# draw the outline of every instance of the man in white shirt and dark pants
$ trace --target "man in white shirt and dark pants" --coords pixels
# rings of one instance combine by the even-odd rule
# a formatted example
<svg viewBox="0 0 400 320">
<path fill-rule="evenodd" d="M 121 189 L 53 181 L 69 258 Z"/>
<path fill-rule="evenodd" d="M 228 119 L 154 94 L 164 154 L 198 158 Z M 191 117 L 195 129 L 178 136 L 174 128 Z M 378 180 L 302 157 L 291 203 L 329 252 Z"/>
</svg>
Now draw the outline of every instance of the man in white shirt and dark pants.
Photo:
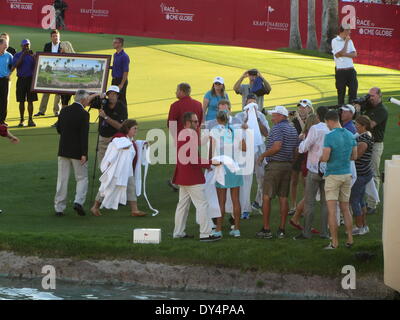
<svg viewBox="0 0 400 320">
<path fill-rule="evenodd" d="M 336 67 L 335 72 L 336 85 L 338 96 L 338 105 L 344 105 L 345 103 L 346 87 L 348 87 L 348 103 L 352 103 L 357 96 L 358 83 L 356 70 L 354 68 L 353 60 L 357 55 L 357 53 L 353 43 L 350 37 L 351 30 L 349 25 L 343 25 L 339 28 L 339 35 L 332 40 L 332 54 L 333 52 Z"/>
<path fill-rule="evenodd" d="M 60 34 L 58 30 L 52 30 L 50 36 L 51 34 L 51 42 L 45 44 L 43 52 L 54 53 L 59 53 L 61 52 L 60 41 Z M 48 102 L 50 95 L 49 93 L 43 93 L 42 98 L 39 109 L 39 112 L 34 115 L 35 116 L 44 116 L 46 112 L 47 108 Z M 61 98 L 59 94 L 55 94 L 54 100 L 53 111 L 55 116 L 58 116 L 61 107 L 60 104 L 60 100 Z"/>
</svg>

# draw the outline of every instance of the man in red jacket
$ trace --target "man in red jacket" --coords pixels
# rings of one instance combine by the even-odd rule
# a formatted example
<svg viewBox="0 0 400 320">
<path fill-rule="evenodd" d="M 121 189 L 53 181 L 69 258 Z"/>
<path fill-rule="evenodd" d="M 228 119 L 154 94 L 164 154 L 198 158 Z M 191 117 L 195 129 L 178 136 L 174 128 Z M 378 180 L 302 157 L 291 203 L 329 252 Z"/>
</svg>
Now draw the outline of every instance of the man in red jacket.
<svg viewBox="0 0 400 320">
<path fill-rule="evenodd" d="M 197 211 L 200 228 L 200 241 L 204 242 L 208 242 L 220 240 L 221 236 L 215 236 L 212 232 L 212 221 L 208 214 L 208 203 L 205 196 L 204 189 L 205 180 L 202 168 L 210 168 L 211 164 L 218 165 L 222 164 L 219 162 L 211 163 L 211 161 L 200 158 L 198 149 L 199 143 L 199 133 L 198 135 L 199 121 L 197 115 L 193 112 L 188 112 L 183 115 L 184 130 L 177 136 L 177 162 L 172 183 L 179 185 L 179 201 L 176 209 L 175 218 L 175 227 L 173 235 L 174 238 L 192 238 L 185 233 L 186 223 L 191 201 L 192 201 Z"/>
<path fill-rule="evenodd" d="M 184 127 L 183 116 L 186 112 L 193 112 L 196 114 L 200 124 L 202 123 L 203 119 L 203 112 L 202 105 L 199 101 L 195 100 L 190 97 L 191 91 L 191 86 L 187 83 L 181 83 L 177 85 L 176 96 L 179 101 L 174 102 L 170 107 L 167 123 L 167 127 L 168 127 L 172 136 L 175 140 L 179 133 Z M 168 185 L 175 191 L 179 190 L 178 186 L 174 184 L 171 180 L 168 180 Z"/>
</svg>

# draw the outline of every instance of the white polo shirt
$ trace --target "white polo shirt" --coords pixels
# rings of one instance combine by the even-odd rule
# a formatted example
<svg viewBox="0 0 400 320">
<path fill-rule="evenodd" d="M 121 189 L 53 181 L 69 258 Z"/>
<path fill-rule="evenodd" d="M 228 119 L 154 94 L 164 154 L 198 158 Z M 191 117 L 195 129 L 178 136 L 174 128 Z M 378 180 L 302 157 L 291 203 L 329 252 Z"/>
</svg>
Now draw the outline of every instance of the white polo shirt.
<svg viewBox="0 0 400 320">
<path fill-rule="evenodd" d="M 331 43 L 332 47 L 332 52 L 334 56 L 334 60 L 336 65 L 336 68 L 339 69 L 354 68 L 353 59 L 348 57 L 340 57 L 338 58 L 334 55 L 339 52 L 344 48 L 345 42 L 340 36 L 337 36 L 337 37 L 333 39 Z M 349 40 L 346 53 L 349 53 L 356 52 L 356 50 L 352 41 L 353 40 Z"/>
<path fill-rule="evenodd" d="M 52 46 L 52 53 L 58 53 L 58 51 L 60 43 L 58 43 L 55 45 L 52 43 L 51 42 Z"/>
</svg>

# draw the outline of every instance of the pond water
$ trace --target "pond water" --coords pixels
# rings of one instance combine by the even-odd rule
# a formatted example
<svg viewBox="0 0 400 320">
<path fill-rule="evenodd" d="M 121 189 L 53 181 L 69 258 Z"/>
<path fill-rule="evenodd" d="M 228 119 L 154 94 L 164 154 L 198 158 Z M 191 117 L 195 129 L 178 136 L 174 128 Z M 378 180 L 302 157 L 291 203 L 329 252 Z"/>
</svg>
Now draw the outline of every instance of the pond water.
<svg viewBox="0 0 400 320">
<path fill-rule="evenodd" d="M 253 300 L 304 299 L 304 297 L 292 295 L 281 296 L 275 295 L 254 295 L 232 294 L 219 294 L 203 292 L 160 289 L 147 288 L 131 285 L 104 285 L 80 284 L 71 282 L 57 281 L 55 290 L 44 290 L 41 285 L 41 279 L 30 280 L 10 279 L 0 277 L 0 300 Z"/>
</svg>

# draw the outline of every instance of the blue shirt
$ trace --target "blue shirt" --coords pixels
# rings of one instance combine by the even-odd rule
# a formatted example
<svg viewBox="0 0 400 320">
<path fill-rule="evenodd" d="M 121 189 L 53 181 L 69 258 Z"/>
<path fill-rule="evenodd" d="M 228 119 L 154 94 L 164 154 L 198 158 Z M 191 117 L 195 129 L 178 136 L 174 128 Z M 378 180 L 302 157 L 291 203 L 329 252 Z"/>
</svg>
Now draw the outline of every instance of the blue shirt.
<svg viewBox="0 0 400 320">
<path fill-rule="evenodd" d="M 338 175 L 351 174 L 351 156 L 353 147 L 357 145 L 354 137 L 352 133 L 348 130 L 344 128 L 336 128 L 325 135 L 324 144 L 324 148 L 330 148 L 331 150 L 329 161 L 327 162 L 327 166 L 325 176 L 334 175 Z"/>
<path fill-rule="evenodd" d="M 22 61 L 21 65 L 17 68 L 17 76 L 20 77 L 29 77 L 33 76 L 33 73 L 35 65 L 35 60 L 31 55 L 27 54 L 26 54 Z M 23 53 L 24 52 L 20 52 L 16 53 L 13 59 L 13 66 L 16 66 L 17 63 Z"/>
<path fill-rule="evenodd" d="M 130 58 L 129 57 L 125 52 L 123 49 L 121 52 L 117 53 L 114 54 L 114 59 L 112 71 L 112 78 L 122 78 L 124 73 L 129 71 Z"/>
<path fill-rule="evenodd" d="M 209 100 L 209 103 L 207 108 L 206 121 L 213 120 L 215 120 L 217 115 L 218 108 L 218 104 L 220 100 L 229 100 L 229 98 L 227 94 L 225 92 L 225 96 L 221 96 L 213 95 L 212 94 L 211 90 L 205 94 L 204 98 Z"/>
<path fill-rule="evenodd" d="M 348 121 L 347 123 L 343 123 L 343 126 L 342 127 L 348 130 L 352 133 L 355 134 L 357 132 L 353 122 L 352 120 Z"/>
<path fill-rule="evenodd" d="M 273 126 L 268 136 L 267 146 L 267 150 L 271 148 L 274 143 L 278 141 L 282 142 L 282 146 L 279 152 L 272 156 L 266 158 L 267 162 L 272 161 L 289 162 L 293 161 L 294 157 L 295 150 L 299 142 L 298 135 L 296 129 L 286 120 L 284 120 Z"/>
<path fill-rule="evenodd" d="M 6 51 L 4 54 L 0 55 L 0 78 L 3 78 L 9 76 L 11 72 L 13 57 L 11 54 Z"/>
</svg>

